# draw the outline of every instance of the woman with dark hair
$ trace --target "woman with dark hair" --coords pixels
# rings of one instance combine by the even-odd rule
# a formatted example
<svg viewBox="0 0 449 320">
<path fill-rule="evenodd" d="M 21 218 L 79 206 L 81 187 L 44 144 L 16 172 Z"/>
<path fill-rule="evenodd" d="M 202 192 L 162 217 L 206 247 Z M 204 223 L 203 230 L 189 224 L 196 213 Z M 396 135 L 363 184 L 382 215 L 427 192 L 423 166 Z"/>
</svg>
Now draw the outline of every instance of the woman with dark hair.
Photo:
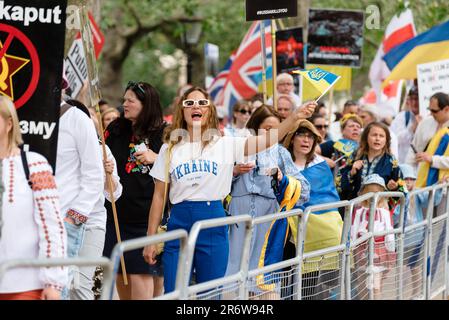
<svg viewBox="0 0 449 320">
<path fill-rule="evenodd" d="M 148 234 L 153 236 L 161 222 L 166 188 L 169 188 L 169 199 L 172 204 L 167 230 L 183 229 L 189 232 L 195 222 L 209 219 L 225 217 L 222 200 L 230 193 L 234 163 L 244 161 L 244 158 L 264 150 L 280 140 L 296 125 L 299 120 L 310 116 L 315 108 L 315 103 L 309 103 L 295 112 L 292 116 L 277 127 L 278 139 L 271 139 L 268 133 L 257 136 L 241 137 L 222 136 L 219 130 L 216 108 L 207 92 L 203 88 L 194 87 L 185 92 L 181 98 L 174 114 L 173 123 L 168 129 L 165 135 L 165 142 L 150 174 L 155 180 L 155 188 L 149 217 Z M 193 265 L 196 276 L 196 282 L 200 283 L 223 277 L 226 271 L 229 247 L 227 227 L 219 227 L 200 231 L 196 244 Z M 163 256 L 165 293 L 172 292 L 175 288 L 179 249 L 179 240 L 165 243 Z M 157 251 L 156 245 L 146 246 L 143 253 L 148 264 L 154 264 Z"/>
<path fill-rule="evenodd" d="M 154 185 L 153 178 L 148 174 L 162 145 L 162 137 L 165 126 L 162 116 L 162 110 L 157 90 L 148 83 L 140 82 L 129 82 L 126 88 L 124 96 L 124 115 L 111 123 L 105 132 L 106 142 L 116 159 L 118 173 L 123 189 L 122 196 L 116 203 L 121 237 L 122 241 L 146 236 L 148 225 L 148 214 L 153 195 Z M 159 256 L 155 265 L 149 265 L 143 260 L 141 249 L 124 253 L 125 266 L 128 276 L 129 284 L 125 287 L 121 273 L 117 277 L 117 289 L 121 300 L 144 300 L 160 294 L 162 287 L 162 269 Z M 117 242 L 111 204 L 106 202 L 107 213 L 106 238 L 103 256 L 109 256 Z"/>
<path fill-rule="evenodd" d="M 252 166 L 248 167 L 248 164 L 238 164 L 234 169 L 234 176 L 231 191 L 232 198 L 229 207 L 229 213 L 234 216 L 238 215 L 249 214 L 254 218 L 274 213 L 280 210 L 272 186 L 279 183 L 283 175 L 289 175 L 299 180 L 301 187 L 301 193 L 296 204 L 300 205 L 308 200 L 310 185 L 294 164 L 288 151 L 281 144 L 276 144 L 255 156 Z M 247 123 L 247 128 L 255 135 L 261 130 L 268 131 L 272 128 L 277 128 L 281 122 L 279 114 L 270 106 L 263 105 L 256 110 Z M 240 260 L 245 233 L 244 223 L 231 226 L 229 236 L 230 240 L 228 265 L 226 273 L 230 275 L 237 273 L 240 268 Z M 258 269 L 259 262 L 266 234 L 270 226 L 270 222 L 255 226 L 249 254 L 250 258 L 249 270 Z M 257 293 L 256 288 L 250 288 L 251 293 Z"/>
<path fill-rule="evenodd" d="M 357 197 L 362 182 L 365 177 L 372 174 L 377 174 L 383 178 L 389 191 L 394 191 L 398 190 L 401 173 L 398 162 L 391 152 L 391 138 L 389 130 L 385 124 L 378 122 L 371 122 L 364 130 L 361 137 L 359 149 L 355 155 L 349 159 L 349 165 L 341 171 L 341 194 L 345 195 L 347 199 L 352 199 Z"/>
</svg>

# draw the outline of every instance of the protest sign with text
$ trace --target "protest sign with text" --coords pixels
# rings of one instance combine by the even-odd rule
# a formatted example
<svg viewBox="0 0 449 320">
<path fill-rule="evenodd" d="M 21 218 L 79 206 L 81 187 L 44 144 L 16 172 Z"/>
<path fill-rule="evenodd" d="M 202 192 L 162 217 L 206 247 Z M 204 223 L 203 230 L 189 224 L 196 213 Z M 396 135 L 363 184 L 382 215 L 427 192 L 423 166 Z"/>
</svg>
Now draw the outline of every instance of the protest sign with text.
<svg viewBox="0 0 449 320">
<path fill-rule="evenodd" d="M 246 20 L 249 21 L 261 20 L 270 19 L 275 19 L 289 17 L 297 17 L 297 0 L 275 0 L 277 1 L 269 0 L 246 0 Z"/>
<path fill-rule="evenodd" d="M 308 37 L 307 56 L 307 64 L 314 64 L 344 66 L 357 67 L 361 67 L 362 63 L 362 51 L 364 39 L 363 37 L 364 27 L 364 11 L 350 11 L 319 9 L 309 9 Z"/>
<path fill-rule="evenodd" d="M 419 97 L 419 107 L 421 116 L 425 116 L 429 114 L 428 109 L 431 96 L 438 92 L 449 94 L 449 60 L 444 60 L 423 64 L 417 66 L 418 79 Z"/>
<path fill-rule="evenodd" d="M 35 151 L 45 156 L 55 170 L 58 126 L 62 83 L 66 12 L 67 1 L 33 0 L 6 0 L 0 2 L 0 94 L 8 97 L 13 100 L 18 111 L 21 130 L 26 145 L 31 151 Z"/>
</svg>

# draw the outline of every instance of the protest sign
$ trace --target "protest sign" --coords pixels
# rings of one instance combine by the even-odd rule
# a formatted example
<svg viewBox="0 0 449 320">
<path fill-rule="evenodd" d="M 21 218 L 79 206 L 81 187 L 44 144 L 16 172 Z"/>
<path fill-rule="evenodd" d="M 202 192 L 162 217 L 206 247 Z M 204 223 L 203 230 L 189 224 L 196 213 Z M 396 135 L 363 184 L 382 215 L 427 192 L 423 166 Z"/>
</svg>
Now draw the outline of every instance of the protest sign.
<svg viewBox="0 0 449 320">
<path fill-rule="evenodd" d="M 0 93 L 13 100 L 17 109 L 21 128 L 26 149 L 37 152 L 45 156 L 55 170 L 58 126 L 62 83 L 66 12 L 67 1 L 33 0 L 6 0 L 0 2 L 0 69 Z"/>
<path fill-rule="evenodd" d="M 270 19 L 275 19 L 289 17 L 297 17 L 297 0 L 275 0 L 277 1 L 269 0 L 246 0 L 246 21 L 250 21 Z"/>
<path fill-rule="evenodd" d="M 309 9 L 308 37 L 307 56 L 307 64 L 335 65 L 340 66 L 361 67 L 362 63 L 362 51 L 364 39 L 363 37 L 364 25 L 364 15 L 363 11 L 350 11 L 319 9 Z"/>
<path fill-rule="evenodd" d="M 438 92 L 443 92 L 449 95 L 449 60 L 443 60 L 439 61 L 417 65 L 418 80 L 419 96 L 419 107 L 421 116 L 425 116 L 429 114 L 428 109 L 431 96 Z"/>
<path fill-rule="evenodd" d="M 71 94 L 71 97 L 76 98 L 81 90 L 84 84 L 88 79 L 87 66 L 84 52 L 83 41 L 81 36 L 81 32 L 78 32 L 69 50 L 66 58 L 64 62 L 64 72 L 68 80 Z M 104 45 L 105 39 L 103 34 L 96 23 L 91 13 L 89 13 L 88 16 L 89 28 L 96 58 L 98 58 Z"/>
<path fill-rule="evenodd" d="M 290 72 L 295 70 L 304 69 L 304 53 L 303 32 L 303 28 L 295 28 L 293 29 L 281 30 L 276 32 L 276 41 L 277 63 L 277 67 L 278 73 Z"/>
</svg>

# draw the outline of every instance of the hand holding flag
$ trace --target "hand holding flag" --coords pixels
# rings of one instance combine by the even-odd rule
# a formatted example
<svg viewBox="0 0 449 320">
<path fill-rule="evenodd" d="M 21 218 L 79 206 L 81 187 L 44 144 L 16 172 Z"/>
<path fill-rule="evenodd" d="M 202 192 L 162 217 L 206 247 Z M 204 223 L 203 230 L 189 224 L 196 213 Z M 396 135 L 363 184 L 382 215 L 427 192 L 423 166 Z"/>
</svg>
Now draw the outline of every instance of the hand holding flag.
<svg viewBox="0 0 449 320">
<path fill-rule="evenodd" d="M 315 69 L 295 71 L 293 72 L 303 76 L 303 78 L 308 80 L 319 93 L 321 95 L 314 101 L 317 102 L 337 83 L 340 78 L 340 76 L 331 73 L 327 71 L 323 70 L 319 68 L 313 68 Z"/>
</svg>

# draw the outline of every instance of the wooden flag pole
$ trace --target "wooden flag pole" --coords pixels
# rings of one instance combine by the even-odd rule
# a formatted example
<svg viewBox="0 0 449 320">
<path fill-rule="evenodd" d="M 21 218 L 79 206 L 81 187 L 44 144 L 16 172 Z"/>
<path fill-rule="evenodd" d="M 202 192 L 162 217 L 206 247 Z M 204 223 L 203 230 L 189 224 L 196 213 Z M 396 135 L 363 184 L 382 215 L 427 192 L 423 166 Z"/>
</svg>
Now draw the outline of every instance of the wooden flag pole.
<svg viewBox="0 0 449 320">
<path fill-rule="evenodd" d="M 267 69 L 266 52 L 265 29 L 265 24 L 264 20 L 263 20 L 259 22 L 260 26 L 261 45 L 261 49 L 262 69 L 262 78 L 263 98 L 264 104 L 266 104 L 268 99 L 267 96 L 267 82 L 266 71 Z"/>
<path fill-rule="evenodd" d="M 272 72 L 273 78 L 272 76 L 273 94 L 273 106 L 276 111 L 278 110 L 277 91 L 276 78 L 277 80 L 277 64 L 276 43 L 276 23 L 274 19 L 272 19 L 271 22 L 271 31 L 272 41 L 271 45 L 272 51 Z"/>
<path fill-rule="evenodd" d="M 89 90 L 89 95 L 92 106 L 95 106 L 96 113 L 99 124 L 100 132 L 100 136 L 102 144 L 103 159 L 106 160 L 107 156 L 104 132 L 99 105 L 101 94 L 100 95 L 98 73 L 92 38 L 89 24 L 88 9 L 83 5 L 81 15 L 79 15 L 80 19 L 81 32 L 83 41 L 83 45 L 87 64 L 89 84 L 88 86 Z M 113 190 L 112 174 L 106 173 L 107 188 L 109 193 L 112 206 L 113 216 L 118 245 L 121 243 L 121 239 L 116 206 Z M 128 284 L 125 263 L 123 255 L 120 257 L 121 263 L 123 280 L 126 287 Z"/>
</svg>

